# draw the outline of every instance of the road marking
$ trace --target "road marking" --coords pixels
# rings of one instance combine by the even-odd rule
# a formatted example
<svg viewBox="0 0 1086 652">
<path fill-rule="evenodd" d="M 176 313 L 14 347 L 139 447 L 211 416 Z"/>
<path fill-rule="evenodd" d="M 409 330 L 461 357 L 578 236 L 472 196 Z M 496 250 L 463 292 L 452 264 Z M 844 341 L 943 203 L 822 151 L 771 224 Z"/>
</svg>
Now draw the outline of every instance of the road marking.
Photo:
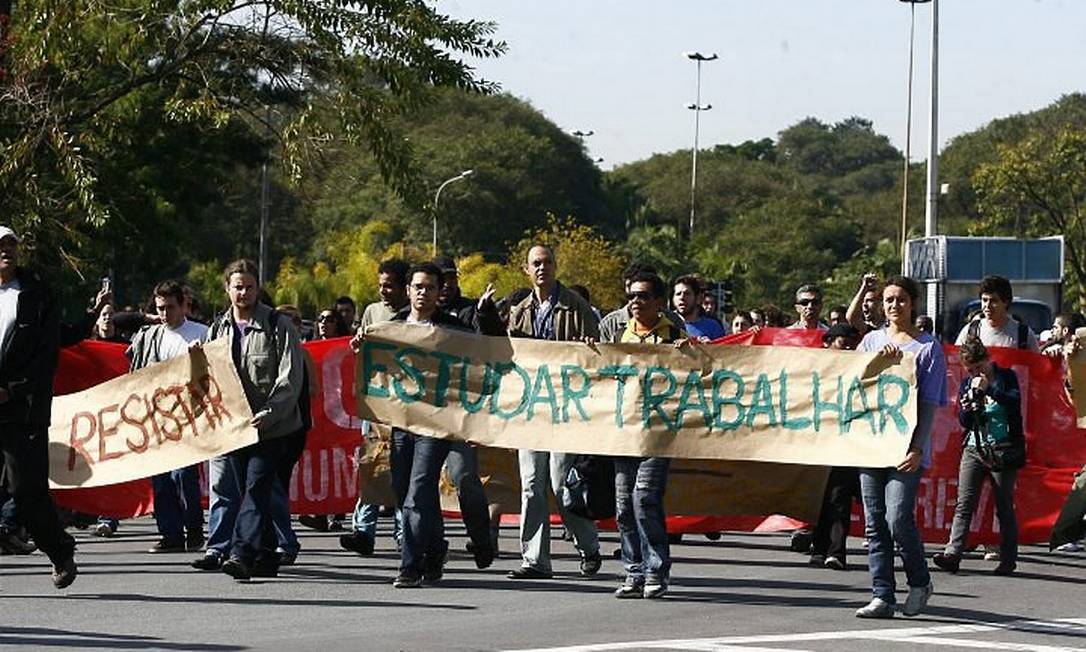
<svg viewBox="0 0 1086 652">
<path fill-rule="evenodd" d="M 1086 635 L 1086 617 L 1049 620 L 1022 620 L 998 623 L 961 624 L 926 627 L 908 627 L 867 630 L 832 631 L 789 634 L 755 635 L 693 639 L 679 639 L 605 643 L 521 650 L 517 652 L 605 652 L 638 649 L 686 650 L 709 652 L 739 651 L 748 652 L 778 652 L 781 648 L 752 647 L 762 644 L 810 642 L 838 640 L 873 640 L 889 642 L 946 645 L 984 649 L 1014 650 L 1024 652 L 1086 652 L 1086 648 L 1063 647 L 1035 644 L 992 641 L 979 641 L 967 638 L 951 638 L 952 635 L 984 633 L 1004 631 L 1061 634 L 1076 632 Z M 797 652 L 793 647 L 788 652 Z"/>
</svg>

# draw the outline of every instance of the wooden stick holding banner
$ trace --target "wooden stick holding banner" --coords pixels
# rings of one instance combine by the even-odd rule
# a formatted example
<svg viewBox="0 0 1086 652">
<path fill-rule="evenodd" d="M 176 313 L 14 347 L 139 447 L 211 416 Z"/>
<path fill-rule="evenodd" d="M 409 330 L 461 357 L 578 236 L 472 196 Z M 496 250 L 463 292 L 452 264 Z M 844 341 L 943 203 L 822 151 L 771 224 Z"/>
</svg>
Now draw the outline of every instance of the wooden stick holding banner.
<svg viewBox="0 0 1086 652">
<path fill-rule="evenodd" d="M 466 440 L 486 446 L 615 455 L 781 462 L 800 464 L 886 467 L 898 464 L 906 452 L 916 420 L 915 361 L 909 353 L 894 361 L 878 354 L 790 348 L 688 345 L 681 347 L 628 344 L 584 344 L 483 336 L 415 325 L 382 322 L 368 330 L 356 364 L 359 416 L 425 435 Z"/>
<path fill-rule="evenodd" d="M 84 391 L 54 398 L 49 438 L 50 483 L 52 488 L 95 487 L 138 479 L 194 464 L 257 442 L 257 432 L 249 423 L 253 417 L 233 363 L 227 339 L 222 339 L 178 357 L 108 381 Z"/>
</svg>

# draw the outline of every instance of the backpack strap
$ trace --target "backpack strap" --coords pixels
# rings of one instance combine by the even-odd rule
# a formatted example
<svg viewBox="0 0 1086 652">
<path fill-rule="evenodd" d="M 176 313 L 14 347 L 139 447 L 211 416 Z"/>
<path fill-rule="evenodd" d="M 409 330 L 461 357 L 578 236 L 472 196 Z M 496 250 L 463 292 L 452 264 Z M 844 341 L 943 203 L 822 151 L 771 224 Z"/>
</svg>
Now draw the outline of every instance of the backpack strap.
<svg viewBox="0 0 1086 652">
<path fill-rule="evenodd" d="M 979 338 L 980 330 L 980 319 L 975 319 L 971 321 L 968 327 L 968 335 L 971 337 L 975 337 Z"/>
<path fill-rule="evenodd" d="M 1028 348 L 1028 337 L 1029 327 L 1022 321 L 1018 321 L 1018 349 L 1024 349 Z"/>
</svg>

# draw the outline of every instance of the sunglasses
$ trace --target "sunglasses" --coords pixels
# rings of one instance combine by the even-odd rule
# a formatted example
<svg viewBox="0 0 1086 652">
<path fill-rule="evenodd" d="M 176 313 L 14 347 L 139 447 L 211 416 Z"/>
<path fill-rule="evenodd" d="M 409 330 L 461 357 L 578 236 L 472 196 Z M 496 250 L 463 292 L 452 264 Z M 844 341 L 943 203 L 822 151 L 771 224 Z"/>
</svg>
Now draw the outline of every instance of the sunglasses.
<svg viewBox="0 0 1086 652">
<path fill-rule="evenodd" d="M 652 300 L 655 296 L 648 292 L 632 292 L 626 294 L 626 298 L 628 302 L 632 301 L 637 300 L 644 302 Z"/>
<path fill-rule="evenodd" d="M 323 322 L 329 322 L 334 321 L 335 317 L 331 314 L 323 314 L 318 317 L 318 321 Z"/>
<path fill-rule="evenodd" d="M 796 305 L 804 306 L 813 305 L 820 305 L 821 301 L 817 299 L 801 299 L 796 301 Z"/>
</svg>

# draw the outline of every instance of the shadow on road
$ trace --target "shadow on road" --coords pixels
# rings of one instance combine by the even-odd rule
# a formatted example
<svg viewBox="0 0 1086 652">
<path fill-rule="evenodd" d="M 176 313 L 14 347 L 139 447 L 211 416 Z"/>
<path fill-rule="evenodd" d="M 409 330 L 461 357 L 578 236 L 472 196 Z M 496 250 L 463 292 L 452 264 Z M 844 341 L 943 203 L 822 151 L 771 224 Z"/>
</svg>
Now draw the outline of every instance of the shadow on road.
<svg viewBox="0 0 1086 652">
<path fill-rule="evenodd" d="M 87 647 L 111 649 L 133 649 L 140 650 L 149 649 L 217 652 L 229 652 L 247 650 L 246 646 L 205 643 L 182 643 L 166 641 L 157 637 L 134 635 L 87 632 L 48 628 L 0 626 L 0 646 L 11 645 L 28 648 L 83 648 Z"/>
</svg>

